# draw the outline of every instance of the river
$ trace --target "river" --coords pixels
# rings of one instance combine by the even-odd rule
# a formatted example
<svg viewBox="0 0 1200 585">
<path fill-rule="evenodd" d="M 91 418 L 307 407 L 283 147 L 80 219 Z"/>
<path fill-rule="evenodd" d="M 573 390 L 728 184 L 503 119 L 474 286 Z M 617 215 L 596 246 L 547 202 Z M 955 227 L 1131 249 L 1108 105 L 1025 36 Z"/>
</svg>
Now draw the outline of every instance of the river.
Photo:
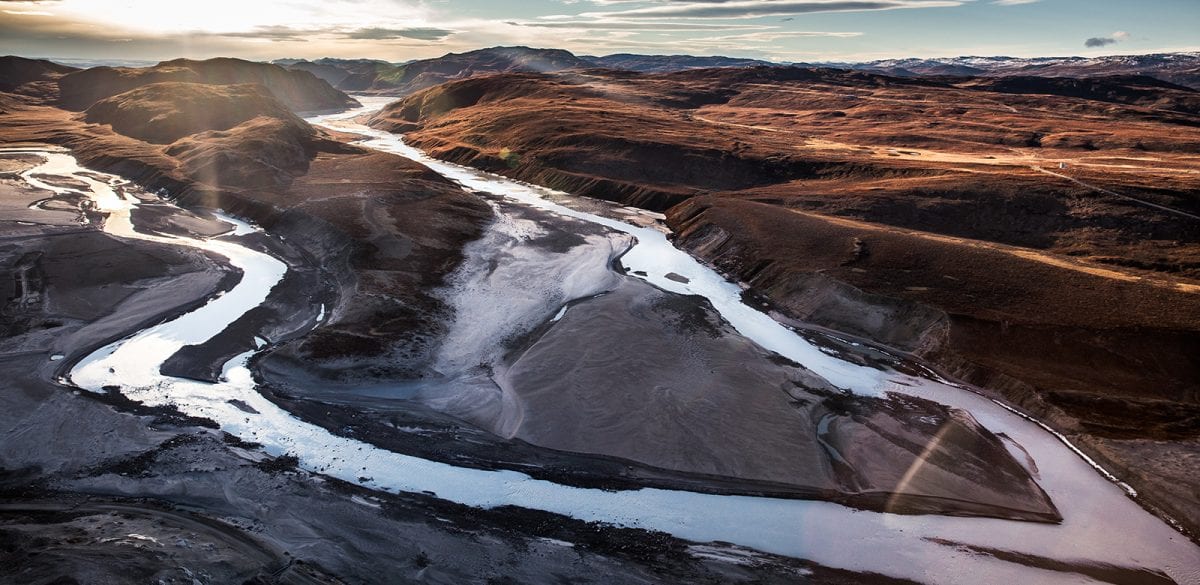
<svg viewBox="0 0 1200 585">
<path fill-rule="evenodd" d="M 364 135 L 363 145 L 416 160 L 471 190 L 485 191 L 525 204 L 634 235 L 638 243 L 620 260 L 628 271 L 667 291 L 704 296 L 744 337 L 804 365 L 840 387 L 871 396 L 895 393 L 922 397 L 969 412 L 984 426 L 1013 440 L 1037 463 L 1037 479 L 1065 518 L 1057 525 L 991 519 L 867 512 L 828 502 L 717 495 L 650 488 L 620 491 L 577 488 L 535 479 L 519 472 L 469 469 L 384 450 L 304 422 L 259 395 L 248 362 L 255 352 L 244 353 L 225 364 L 221 382 L 214 384 L 164 376 L 160 365 L 182 347 L 205 342 L 264 301 L 288 270 L 283 262 L 243 244 L 241 238 L 256 229 L 229 217 L 230 233 L 207 239 L 145 233 L 134 229 L 130 211 L 139 203 L 115 190 L 121 178 L 80 168 L 68 153 L 43 151 L 46 163 L 22 174 L 30 184 L 62 193 L 62 189 L 37 178 L 50 174 L 84 181 L 98 209 L 108 214 L 103 228 L 112 235 L 203 249 L 224 257 L 244 275 L 232 289 L 192 311 L 104 347 L 78 361 L 69 374 L 71 384 L 95 393 L 116 385 L 125 396 L 152 406 L 171 405 L 186 414 L 216 420 L 226 432 L 260 444 L 270 455 L 294 454 L 304 469 L 381 491 L 431 493 L 442 499 L 480 508 L 510 505 L 556 513 L 579 519 L 662 531 L 698 543 L 720 541 L 854 571 L 874 572 L 926 583 L 1097 583 L 1092 567 L 1148 568 L 1181 583 L 1200 583 L 1200 548 L 1133 501 L 1124 487 L 1103 476 L 1093 464 L 1048 429 L 980 395 L 947 382 L 866 367 L 836 358 L 741 301 L 741 289 L 671 245 L 661 230 L 626 223 L 552 202 L 544 189 L 429 158 L 394 136 L 348 121 L 383 103 L 365 98 L 365 110 L 311 118 L 310 122 Z"/>
</svg>

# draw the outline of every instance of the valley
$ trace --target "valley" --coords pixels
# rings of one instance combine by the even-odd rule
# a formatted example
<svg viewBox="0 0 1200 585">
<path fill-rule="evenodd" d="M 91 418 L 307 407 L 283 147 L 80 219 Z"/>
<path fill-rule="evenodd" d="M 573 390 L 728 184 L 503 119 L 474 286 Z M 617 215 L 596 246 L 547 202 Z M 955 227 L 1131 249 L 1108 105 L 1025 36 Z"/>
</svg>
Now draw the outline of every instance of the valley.
<svg viewBox="0 0 1200 585">
<path fill-rule="evenodd" d="M 1195 90 L 1145 78 L 1099 78 L 1084 89 L 1047 78 L 919 78 L 844 70 L 754 65 L 662 72 L 648 59 L 643 72 L 568 66 L 550 73 L 471 71 L 456 55 L 435 65 L 455 74 L 388 95 L 343 93 L 306 71 L 238 60 L 170 61 L 142 70 L 73 70 L 22 62 L 0 113 L 1 256 L 13 291 L 4 308 L 5 447 L 0 456 L 0 542 L 18 580 L 126 574 L 223 582 L 544 582 L 548 574 L 579 582 L 601 571 L 613 582 L 905 583 L 1018 582 L 1194 583 L 1200 580 L 1195 481 L 1200 277 L 1196 193 L 1200 101 Z M 109 574 L 88 560 L 108 549 L 127 552 Z M 516 48 L 496 52 L 495 59 L 529 58 Z M 207 559 L 181 540 L 221 552 Z M 54 553 L 35 559 L 32 537 Z"/>
</svg>

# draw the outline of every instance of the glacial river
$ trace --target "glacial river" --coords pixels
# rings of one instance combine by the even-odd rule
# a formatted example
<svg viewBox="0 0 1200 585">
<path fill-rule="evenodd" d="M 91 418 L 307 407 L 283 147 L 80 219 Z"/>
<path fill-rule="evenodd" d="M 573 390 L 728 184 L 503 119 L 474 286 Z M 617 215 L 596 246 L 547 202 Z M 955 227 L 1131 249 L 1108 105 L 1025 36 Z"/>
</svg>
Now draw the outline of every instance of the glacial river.
<svg viewBox="0 0 1200 585">
<path fill-rule="evenodd" d="M 68 153 L 43 151 L 46 163 L 23 174 L 30 185 L 62 193 L 68 190 L 38 179 L 46 174 L 83 180 L 98 209 L 108 214 L 103 229 L 116 236 L 187 246 L 219 254 L 244 273 L 233 289 L 188 313 L 101 348 L 77 363 L 69 374 L 71 384 L 95 393 L 116 385 L 127 397 L 151 405 L 171 405 L 189 415 L 214 419 L 226 432 L 260 444 L 271 455 L 294 454 L 304 469 L 387 492 L 432 492 L 439 498 L 477 507 L 510 505 L 552 512 L 579 519 L 662 531 L 698 543 L 720 541 L 845 569 L 874 572 L 929 583 L 1103 583 L 1078 571 L 1080 566 L 1144 568 L 1164 574 L 1177 582 L 1200 585 L 1200 548 L 1138 505 L 1122 487 L 1050 430 L 980 395 L 945 382 L 860 366 L 827 354 L 762 313 L 742 303 L 740 288 L 672 246 L 662 232 L 571 209 L 548 200 L 548 190 L 429 158 L 394 136 L 350 122 L 350 118 L 381 106 L 385 100 L 359 98 L 369 106 L 359 111 L 313 118 L 310 122 L 364 135 L 363 145 L 416 160 L 473 191 L 485 191 L 523 204 L 602 225 L 634 236 L 638 243 L 620 260 L 628 271 L 667 291 L 703 296 L 742 334 L 766 348 L 799 362 L 836 385 L 862 394 L 879 395 L 891 392 L 930 399 L 971 413 L 982 425 L 1021 444 L 1036 464 L 1036 478 L 1065 518 L 1057 525 L 977 518 L 897 515 L 858 510 L 828 502 L 717 495 L 649 488 L 623 491 L 606 491 L 565 486 L 516 472 L 469 469 L 387 451 L 301 421 L 258 394 L 248 362 L 255 352 L 240 355 L 224 365 L 222 382 L 214 384 L 163 376 L 160 365 L 181 348 L 207 341 L 264 301 L 288 270 L 283 262 L 240 243 L 240 237 L 257 229 L 230 217 L 230 233 L 203 240 L 134 231 L 130 213 L 138 203 L 115 188 L 126 183 L 117 177 L 80 168 Z M 1035 567 L 979 552 L 983 549 L 1058 561 Z M 685 283 L 665 277 L 671 273 L 687 277 Z"/>
</svg>

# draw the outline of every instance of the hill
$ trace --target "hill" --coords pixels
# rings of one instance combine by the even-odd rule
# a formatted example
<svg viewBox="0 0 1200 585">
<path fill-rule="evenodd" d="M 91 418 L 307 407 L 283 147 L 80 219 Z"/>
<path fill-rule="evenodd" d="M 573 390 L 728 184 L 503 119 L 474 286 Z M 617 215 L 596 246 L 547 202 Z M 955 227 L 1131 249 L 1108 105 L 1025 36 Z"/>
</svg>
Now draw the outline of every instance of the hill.
<svg viewBox="0 0 1200 585">
<path fill-rule="evenodd" d="M 995 78 L 985 77 L 957 84 L 964 87 L 971 87 L 1012 94 L 1043 94 L 1147 107 L 1154 110 L 1171 111 L 1195 115 L 1200 114 L 1200 91 L 1143 75 L 1125 75 L 1081 78 L 1061 77 L 1039 77 L 1024 75 L 1015 75 Z"/>
<path fill-rule="evenodd" d="M 370 93 L 402 96 L 450 80 L 497 73 L 534 72 L 546 73 L 596 68 L 653 73 L 666 73 L 705 68 L 738 68 L 779 65 L 765 60 L 716 56 L 617 54 L 602 56 L 576 56 L 566 51 L 523 47 L 495 47 L 398 64 L 368 59 L 319 59 L 315 60 L 283 59 L 274 63 L 289 69 L 307 71 L 345 92 Z M 1200 90 L 1200 53 L 1165 53 L 1132 56 L 1041 58 L 1026 59 L 1006 57 L 969 57 L 926 59 L 913 58 L 855 62 L 821 63 L 805 67 L 828 67 L 869 72 L 897 77 L 988 77 L 1096 78 L 1142 76 Z"/>
<path fill-rule="evenodd" d="M 288 70 L 275 65 L 228 58 L 218 58 L 204 61 L 180 59 L 162 62 L 149 68 L 124 68 L 100 67 L 69 73 L 58 80 L 61 104 L 68 109 L 83 110 L 100 100 L 149 84 L 163 82 L 180 82 L 218 85 L 241 84 L 259 84 L 293 111 L 309 111 L 342 109 L 355 105 L 355 101 L 308 72 Z"/>
<path fill-rule="evenodd" d="M 447 81 L 491 74 L 527 72 L 548 73 L 599 68 L 646 72 L 668 72 L 699 68 L 760 66 L 772 64 L 763 60 L 710 56 L 615 54 L 601 57 L 577 56 L 565 50 L 522 47 L 494 47 L 462 53 L 452 53 L 436 58 L 393 64 L 376 60 L 318 59 L 314 61 L 287 59 L 274 62 L 289 69 L 308 71 L 328 82 L 337 89 L 348 92 L 361 92 L 403 96 Z"/>
<path fill-rule="evenodd" d="M 118 133 L 154 143 L 167 144 L 186 136 L 202 132 L 227 130 L 256 117 L 265 116 L 297 125 L 304 123 L 261 86 L 249 84 L 227 85 L 214 85 L 194 83 L 163 82 L 148 85 L 98 101 L 86 110 L 84 119 L 89 122 L 111 125 Z"/>
<path fill-rule="evenodd" d="M 0 57 L 0 91 L 10 92 L 29 82 L 53 80 L 71 72 L 78 71 L 76 68 L 58 64 L 47 60 L 38 60 L 9 55 Z"/>
<path fill-rule="evenodd" d="M 394 69 L 394 65 L 385 61 L 366 59 L 345 59 L 324 58 L 313 61 L 293 59 L 276 60 L 272 63 L 293 70 L 301 70 L 309 72 L 338 89 L 344 91 L 363 91 L 369 89 L 380 72 L 385 72 Z"/>
<path fill-rule="evenodd" d="M 53 92 L 53 83 L 64 75 L 77 71 L 78 69 L 45 60 L 29 59 L 12 55 L 0 57 L 0 92 L 19 93 L 38 96 L 43 96 Z"/>
<path fill-rule="evenodd" d="M 397 65 L 374 61 L 322 59 L 314 62 L 301 61 L 286 66 L 290 69 L 318 72 L 327 79 L 337 79 L 336 87 L 344 91 L 405 95 L 451 80 L 496 73 L 513 72 L 552 72 L 590 67 L 590 63 L 564 50 L 554 49 L 537 49 L 526 47 L 494 47 L 461 53 L 451 53 L 437 58 L 420 60 Z"/>
<path fill-rule="evenodd" d="M 95 169 L 115 172 L 190 209 L 219 209 L 267 227 L 295 249 L 282 253 L 290 265 L 280 302 L 254 314 L 264 328 L 278 332 L 279 353 L 299 356 L 306 371 L 336 375 L 368 368 L 384 371 L 395 361 L 379 356 L 404 351 L 442 325 L 445 308 L 436 293 L 442 279 L 456 269 L 465 244 L 475 238 L 490 217 L 488 205 L 419 164 L 394 155 L 365 150 L 306 123 L 260 84 L 225 84 L 174 82 L 148 83 L 100 100 L 81 113 L 15 101 L 0 113 L 0 143 L 50 143 L 67 147 L 81 163 Z M 213 344 L 188 347 L 165 365 L 174 375 L 213 380 L 234 354 L 256 347 L 252 337 L 234 327 Z M 324 302 L 337 311 L 318 331 L 305 336 L 310 318 Z M 153 204 L 139 208 L 141 226 L 155 228 L 154 221 L 178 221 L 169 214 L 157 217 Z M 184 230 L 204 222 L 183 218 Z M 380 327 L 386 321 L 404 325 Z"/>
</svg>

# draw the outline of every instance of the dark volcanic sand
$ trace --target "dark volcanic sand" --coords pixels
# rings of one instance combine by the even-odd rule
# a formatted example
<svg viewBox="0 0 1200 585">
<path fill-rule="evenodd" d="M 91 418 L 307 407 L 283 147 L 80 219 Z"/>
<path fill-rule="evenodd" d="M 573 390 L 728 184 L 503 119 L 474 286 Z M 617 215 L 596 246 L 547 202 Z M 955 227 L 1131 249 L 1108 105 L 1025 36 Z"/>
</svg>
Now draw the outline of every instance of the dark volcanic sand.
<svg viewBox="0 0 1200 585">
<path fill-rule="evenodd" d="M 531 443 L 568 451 L 599 453 L 671 469 L 792 485 L 818 493 L 833 492 L 856 504 L 876 508 L 878 494 L 898 493 L 886 507 L 893 511 L 938 511 L 944 513 L 976 513 L 1055 520 L 1058 513 L 1025 470 L 1013 461 L 999 440 L 967 415 L 929 402 L 894 396 L 884 399 L 857 397 L 841 392 L 802 367 L 785 363 L 736 334 L 702 299 L 671 294 L 629 278 L 614 292 L 574 305 L 498 378 L 515 393 L 521 422 L 514 435 Z"/>
<path fill-rule="evenodd" d="M 736 333 L 702 299 L 671 294 L 615 272 L 610 265 L 626 244 L 624 239 L 573 220 L 495 200 L 497 218 L 480 240 L 468 246 L 464 264 L 449 280 L 445 304 L 455 310 L 426 367 L 440 373 L 435 379 L 379 379 L 348 386 L 298 374 L 266 361 L 277 403 L 316 424 L 395 450 L 459 464 L 514 468 L 537 476 L 586 485 L 654 485 L 733 493 L 767 493 L 832 500 L 875 510 L 997 516 L 1057 522 L 1054 506 L 998 439 L 965 414 L 917 399 L 851 397 L 809 372 L 764 351 Z M 494 437 L 451 423 L 431 410 L 453 415 L 501 436 Z M 622 461 L 636 463 L 607 478 L 600 472 Z M 552 321 L 563 304 L 574 300 L 559 321 Z M 530 444 L 554 450 L 541 456 Z"/>
</svg>

